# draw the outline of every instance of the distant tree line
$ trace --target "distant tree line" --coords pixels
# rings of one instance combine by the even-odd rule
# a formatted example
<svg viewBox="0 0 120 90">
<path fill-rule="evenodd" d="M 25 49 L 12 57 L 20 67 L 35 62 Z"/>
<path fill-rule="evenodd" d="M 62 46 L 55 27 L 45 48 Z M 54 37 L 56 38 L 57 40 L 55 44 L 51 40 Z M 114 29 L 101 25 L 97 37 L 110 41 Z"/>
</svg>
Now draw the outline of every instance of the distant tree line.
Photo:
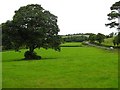
<svg viewBox="0 0 120 90">
<path fill-rule="evenodd" d="M 73 34 L 67 34 L 64 36 L 76 35 L 90 35 L 94 33 L 75 33 Z"/>
<path fill-rule="evenodd" d="M 103 34 L 99 33 L 96 35 L 97 34 L 92 34 L 89 36 L 89 40 L 92 44 L 93 43 L 96 41 L 100 44 L 105 41 L 103 40 L 107 37 Z"/>
<path fill-rule="evenodd" d="M 62 35 L 63 42 L 77 42 L 90 41 L 88 42 L 92 43 L 96 44 L 94 43 L 101 45 L 102 41 L 103 43 L 105 39 L 109 38 L 113 38 L 112 44 L 113 43 L 115 47 L 117 45 L 118 46 L 120 42 L 120 38 L 119 40 L 120 36 L 120 34 L 119 33 L 115 33 L 113 32 L 108 35 L 105 35 L 101 33 L 96 34 L 92 33 L 82 33 L 72 34 Z"/>
<path fill-rule="evenodd" d="M 120 43 L 120 33 L 116 34 L 117 33 L 114 34 L 113 32 L 108 35 L 106 35 L 99 33 L 97 35 L 95 34 L 91 34 L 89 37 L 89 39 L 90 43 L 94 43 L 98 42 L 100 45 L 103 41 L 104 43 L 104 39 L 109 38 L 113 38 L 112 44 L 113 43 L 115 47 L 117 44 L 117 47 Z"/>
<path fill-rule="evenodd" d="M 72 34 L 68 34 L 70 35 L 62 36 L 64 42 L 80 42 L 87 41 L 89 36 L 88 37 L 84 35 L 80 35 L 76 34 L 78 35 Z"/>
</svg>

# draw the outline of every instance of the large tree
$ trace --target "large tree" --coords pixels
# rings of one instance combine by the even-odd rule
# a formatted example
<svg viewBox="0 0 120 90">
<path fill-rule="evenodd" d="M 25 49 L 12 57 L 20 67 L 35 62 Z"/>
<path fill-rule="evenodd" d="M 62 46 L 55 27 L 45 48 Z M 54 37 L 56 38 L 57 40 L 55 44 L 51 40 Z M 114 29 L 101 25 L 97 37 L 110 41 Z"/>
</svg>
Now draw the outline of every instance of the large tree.
<svg viewBox="0 0 120 90">
<path fill-rule="evenodd" d="M 29 5 L 21 7 L 20 8 L 19 10 L 15 11 L 15 15 L 13 16 L 13 20 L 9 21 L 6 22 L 2 24 L 3 36 L 3 41 L 7 42 L 9 41 L 9 44 L 13 46 L 15 50 L 19 50 L 21 46 L 23 46 L 29 49 L 29 51 L 25 52 L 25 59 L 39 59 L 42 57 L 35 55 L 34 49 L 36 48 L 40 48 L 42 47 L 46 49 L 50 48 L 54 49 L 58 51 L 60 51 L 60 47 L 59 46 L 61 43 L 61 38 L 58 34 L 59 30 L 60 31 L 58 26 L 57 23 L 57 16 L 56 16 L 52 14 L 48 11 L 42 8 L 41 5 L 36 4 L 32 4 L 30 5 Z M 8 41 L 4 41 L 7 40 L 9 40 Z"/>
<path fill-rule="evenodd" d="M 100 42 L 99 43 L 100 45 L 103 41 L 104 43 L 105 35 L 104 34 L 98 33 L 96 36 L 96 41 Z"/>
<path fill-rule="evenodd" d="M 115 3 L 110 7 L 111 11 L 108 15 L 108 20 L 112 21 L 111 22 L 107 24 L 105 25 L 110 27 L 111 28 L 112 28 L 116 27 L 118 30 L 118 43 L 120 43 L 120 1 L 119 1 Z M 116 20 L 117 19 L 119 20 Z"/>
<path fill-rule="evenodd" d="M 95 42 L 96 38 L 96 34 L 90 34 L 89 39 L 90 42 L 93 43 Z"/>
</svg>

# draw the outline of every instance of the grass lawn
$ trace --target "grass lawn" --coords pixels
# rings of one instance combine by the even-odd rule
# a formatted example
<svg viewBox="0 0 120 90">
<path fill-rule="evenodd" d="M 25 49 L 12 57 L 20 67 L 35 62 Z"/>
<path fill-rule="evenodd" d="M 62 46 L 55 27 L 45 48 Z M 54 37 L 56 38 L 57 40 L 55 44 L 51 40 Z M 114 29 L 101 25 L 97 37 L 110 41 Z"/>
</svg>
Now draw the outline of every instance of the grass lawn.
<svg viewBox="0 0 120 90">
<path fill-rule="evenodd" d="M 103 41 L 105 42 L 102 42 L 102 44 L 110 46 L 114 46 L 113 41 L 114 37 L 112 38 L 108 38 Z"/>
<path fill-rule="evenodd" d="M 24 52 L 27 50 L 22 50 L 21 52 L 17 52 L 11 51 L 2 52 L 3 58 L 2 64 L 3 78 L 2 85 L 3 83 L 3 88 L 117 88 L 118 86 L 118 57 L 117 52 L 104 50 L 98 48 L 92 47 L 82 46 L 84 47 L 63 47 L 61 48 L 61 52 L 57 52 L 51 49 L 46 50 L 44 49 L 36 49 L 37 53 L 42 56 L 42 60 L 28 60 L 30 61 L 20 60 L 23 58 Z"/>
<path fill-rule="evenodd" d="M 82 43 L 78 42 L 68 42 L 63 44 L 59 45 L 62 47 L 82 47 L 83 46 Z"/>
</svg>

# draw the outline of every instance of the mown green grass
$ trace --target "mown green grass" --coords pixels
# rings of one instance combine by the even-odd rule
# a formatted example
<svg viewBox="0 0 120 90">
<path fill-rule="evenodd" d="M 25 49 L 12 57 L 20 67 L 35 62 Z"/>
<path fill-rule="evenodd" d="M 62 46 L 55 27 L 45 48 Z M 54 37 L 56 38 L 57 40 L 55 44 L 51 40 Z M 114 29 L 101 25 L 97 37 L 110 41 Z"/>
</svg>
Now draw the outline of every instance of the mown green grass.
<svg viewBox="0 0 120 90">
<path fill-rule="evenodd" d="M 78 42 L 66 42 L 60 45 L 62 47 L 82 47 L 83 46 L 82 43 Z"/>
<path fill-rule="evenodd" d="M 92 47 L 61 47 L 61 52 L 57 52 L 53 50 L 49 49 L 50 50 L 39 49 L 41 50 L 37 49 L 36 50 L 37 53 L 42 56 L 42 60 L 28 60 L 30 61 L 20 60 L 23 58 L 24 52 L 27 50 L 23 50 L 20 52 L 8 51 L 2 53 L 3 57 L 3 78 L 2 85 L 3 83 L 3 88 L 117 88 L 118 86 L 118 56 L 116 52 L 110 51 L 100 49 Z"/>
<path fill-rule="evenodd" d="M 105 42 L 102 42 L 102 44 L 110 46 L 114 46 L 113 41 L 114 37 L 112 38 L 108 38 L 103 41 Z"/>
</svg>

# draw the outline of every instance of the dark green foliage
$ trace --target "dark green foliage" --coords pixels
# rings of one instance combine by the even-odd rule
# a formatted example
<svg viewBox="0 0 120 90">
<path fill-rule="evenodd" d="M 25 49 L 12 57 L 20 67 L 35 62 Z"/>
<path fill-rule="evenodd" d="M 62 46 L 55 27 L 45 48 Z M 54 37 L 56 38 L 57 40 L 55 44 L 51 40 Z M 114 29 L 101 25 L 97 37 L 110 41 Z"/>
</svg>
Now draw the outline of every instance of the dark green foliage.
<svg viewBox="0 0 120 90">
<path fill-rule="evenodd" d="M 80 36 L 70 35 L 65 37 L 62 39 L 66 42 L 82 42 L 88 40 L 88 38 L 86 36 L 82 35 Z"/>
<path fill-rule="evenodd" d="M 116 27 L 117 26 L 118 27 L 119 23 L 115 21 L 116 18 L 118 18 L 120 16 L 120 14 L 118 10 L 120 8 L 120 1 L 119 2 L 117 2 L 114 4 L 110 8 L 111 9 L 111 12 L 107 15 L 108 16 L 108 20 L 112 21 L 110 23 L 106 24 L 106 26 L 110 26 L 110 28 Z M 114 21 L 113 21 L 114 20 Z"/>
<path fill-rule="evenodd" d="M 91 34 L 89 37 L 90 44 L 91 43 L 95 43 L 96 40 L 100 45 L 103 41 L 104 43 L 104 40 L 106 36 L 104 34 L 98 33 L 97 35 L 95 34 Z"/>
<path fill-rule="evenodd" d="M 120 15 L 118 12 L 114 11 L 113 11 L 107 15 L 110 17 L 107 19 L 111 20 L 119 17 Z"/>
<path fill-rule="evenodd" d="M 19 9 L 20 10 L 15 11 L 15 15 L 13 16 L 13 20 L 11 21 L 7 21 L 7 22 L 2 24 L 3 34 L 3 42 L 11 42 L 8 44 L 12 44 L 13 48 L 18 51 L 20 48 L 21 47 L 23 46 L 29 49 L 30 52 L 34 52 L 35 47 L 36 48 L 40 48 L 42 47 L 46 49 L 50 48 L 54 49 L 58 51 L 60 51 L 60 47 L 59 46 L 61 43 L 61 38 L 58 34 L 59 30 L 60 31 L 58 26 L 57 23 L 57 16 L 56 16 L 52 14 L 48 11 L 43 9 L 41 6 L 41 5 L 36 4 L 32 4 L 30 5 L 24 6 Z M 6 38 L 9 41 L 5 41 Z"/>
<path fill-rule="evenodd" d="M 117 45 L 118 46 L 120 42 L 120 33 L 118 33 L 118 35 L 114 38 L 113 42 L 114 46 Z"/>
<path fill-rule="evenodd" d="M 104 25 L 109 26 L 111 27 L 109 28 L 113 28 L 119 25 L 118 22 L 117 24 L 116 21 L 112 22 Z"/>
<path fill-rule="evenodd" d="M 109 8 L 112 10 L 118 10 L 119 7 L 120 9 L 120 1 L 119 1 L 115 3 Z"/>
<path fill-rule="evenodd" d="M 118 34 L 118 41 L 120 45 L 120 31 Z"/>
<path fill-rule="evenodd" d="M 2 23 L 2 49 L 5 50 L 13 49 L 13 46 L 11 41 L 12 37 L 11 39 L 10 35 L 12 32 L 9 32 L 12 30 L 11 25 L 12 27 L 12 22 L 10 21 L 5 22 L 7 23 Z M 9 28 L 8 29 L 8 27 L 9 27 Z M 14 33 L 15 32 L 13 32 L 13 33 Z"/>
<path fill-rule="evenodd" d="M 110 28 L 116 27 L 117 25 L 117 29 L 120 30 L 119 23 L 115 21 L 117 20 L 114 19 L 118 19 L 120 16 L 120 10 L 119 12 L 120 8 L 120 1 L 119 1 L 115 3 L 109 8 L 111 9 L 111 13 L 108 14 L 108 20 L 112 21 L 111 22 L 107 24 L 106 25 L 106 26 L 110 26 Z M 115 39 L 113 41 L 114 46 L 115 45 L 120 43 L 120 35 L 119 37 L 120 33 L 119 32 L 117 37 L 115 37 Z"/>
<path fill-rule="evenodd" d="M 109 38 L 112 38 L 114 36 L 114 32 L 113 32 L 109 34 Z"/>
<path fill-rule="evenodd" d="M 120 24 L 115 21 L 112 21 L 113 20 L 119 17 L 120 15 L 119 11 L 118 10 L 120 6 L 120 1 L 118 2 L 117 2 L 110 7 L 111 11 L 107 16 L 108 16 L 108 20 L 110 20 L 111 22 L 107 24 L 106 25 L 106 26 L 110 26 L 110 28 L 112 28 L 119 25 Z"/>
<path fill-rule="evenodd" d="M 95 42 L 96 38 L 96 34 L 92 34 L 89 36 L 89 40 L 91 43 Z"/>
<path fill-rule="evenodd" d="M 102 42 L 104 42 L 105 37 L 106 36 L 100 33 L 99 32 L 96 36 L 96 41 L 98 41 L 100 45 Z"/>
</svg>

